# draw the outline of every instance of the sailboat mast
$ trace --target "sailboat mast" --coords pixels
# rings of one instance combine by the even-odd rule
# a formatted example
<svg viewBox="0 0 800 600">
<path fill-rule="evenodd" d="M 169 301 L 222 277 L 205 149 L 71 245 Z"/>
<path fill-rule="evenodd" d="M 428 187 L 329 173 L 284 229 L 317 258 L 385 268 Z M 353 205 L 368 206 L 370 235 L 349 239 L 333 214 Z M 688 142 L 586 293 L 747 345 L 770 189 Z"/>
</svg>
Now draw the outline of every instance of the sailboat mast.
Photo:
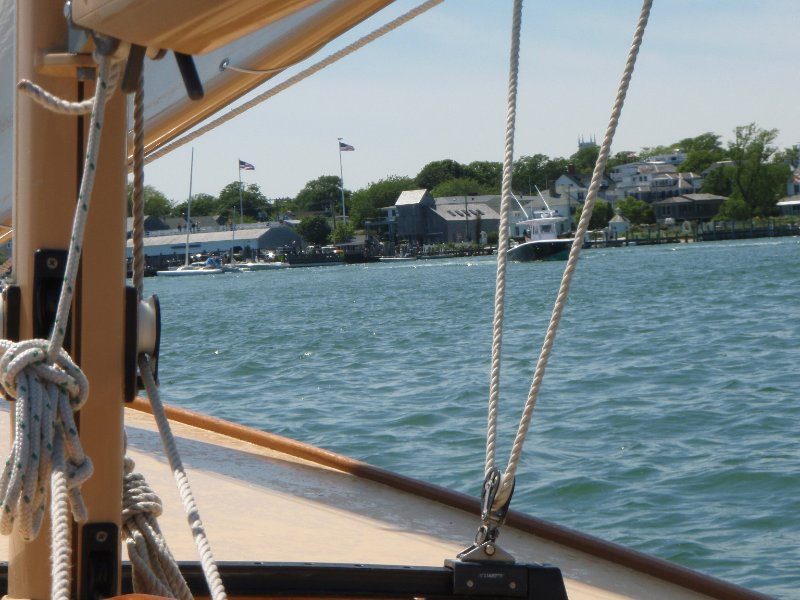
<svg viewBox="0 0 800 600">
<path fill-rule="evenodd" d="M 194 149 L 192 146 L 191 152 L 190 171 L 189 188 L 189 192 L 187 204 L 186 240 L 185 247 L 185 266 L 189 267 L 189 249 L 191 225 L 191 207 L 192 193 Z"/>
<path fill-rule="evenodd" d="M 102 201 L 94 202 L 89 213 L 81 263 L 81 275 L 71 310 L 70 354 L 90 381 L 90 395 L 80 414 L 80 434 L 84 450 L 94 463 L 94 475 L 82 488 L 91 523 L 75 529 L 72 543 L 79 592 L 73 596 L 80 597 L 85 582 L 81 576 L 88 562 L 83 539 L 90 525 L 109 524 L 111 533 L 103 534 L 116 558 L 109 555 L 108 572 L 96 573 L 99 579 L 119 573 L 118 536 L 122 498 L 122 437 L 124 370 L 125 310 L 126 124 L 126 98 L 119 92 L 107 103 L 93 197 Z M 14 127 L 15 151 L 14 172 L 14 283 L 20 290 L 19 339 L 49 336 L 36 325 L 36 298 L 41 296 L 43 282 L 35 257 L 37 250 L 68 249 L 89 120 L 50 113 L 22 94 L 17 96 Z M 60 74 L 45 71 L 48 49 L 69 47 L 61 0 L 37 0 L 16 3 L 17 59 L 16 79 L 27 78 L 60 97 L 74 101 L 93 95 L 93 81 L 78 81 L 77 68 Z M 50 559 L 50 532 L 47 524 L 34 541 L 26 541 L 17 531 L 10 537 L 8 595 L 13 598 L 46 599 L 50 594 Z M 46 269 L 56 270 L 61 260 L 54 258 L 47 260 Z"/>
</svg>

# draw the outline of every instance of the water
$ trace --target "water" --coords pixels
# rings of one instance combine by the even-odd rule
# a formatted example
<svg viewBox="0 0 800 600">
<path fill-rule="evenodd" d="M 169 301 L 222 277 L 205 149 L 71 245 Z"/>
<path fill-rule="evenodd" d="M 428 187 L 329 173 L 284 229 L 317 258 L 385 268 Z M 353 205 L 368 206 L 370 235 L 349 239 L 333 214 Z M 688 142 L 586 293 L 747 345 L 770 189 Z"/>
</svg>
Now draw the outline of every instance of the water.
<svg viewBox="0 0 800 600">
<path fill-rule="evenodd" d="M 800 240 L 786 238 L 586 251 L 582 257 L 541 391 L 511 507 L 608 539 L 781 598 L 800 598 L 800 408 L 796 400 L 800 329 Z M 179 279 L 147 280 L 147 291 L 161 297 L 164 326 L 160 372 L 166 401 L 316 444 L 395 471 L 476 495 L 482 482 L 495 265 L 491 258 L 304 269 Z M 509 264 L 502 384 L 499 463 L 505 464 L 553 303 L 563 263 Z"/>
</svg>

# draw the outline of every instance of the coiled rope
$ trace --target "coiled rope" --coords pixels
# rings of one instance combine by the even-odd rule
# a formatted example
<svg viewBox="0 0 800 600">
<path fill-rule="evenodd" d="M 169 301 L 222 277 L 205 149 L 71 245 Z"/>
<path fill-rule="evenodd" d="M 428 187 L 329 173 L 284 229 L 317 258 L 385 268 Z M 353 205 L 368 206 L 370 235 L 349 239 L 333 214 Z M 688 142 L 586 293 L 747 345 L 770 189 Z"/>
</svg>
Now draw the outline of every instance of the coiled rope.
<svg viewBox="0 0 800 600">
<path fill-rule="evenodd" d="M 144 162 L 147 164 L 190 142 L 283 91 L 315 74 L 326 67 L 349 55 L 439 4 L 445 0 L 428 0 L 420 5 L 327 57 L 281 83 L 237 107 L 207 124 L 147 155 Z"/>
<path fill-rule="evenodd" d="M 571 283 L 610 151 L 611 145 L 623 106 L 652 6 L 652 0 L 644 0 L 633 38 L 589 188 L 581 216 L 563 275 L 530 388 L 497 497 L 496 504 L 501 504 L 510 494 L 542 381 L 555 339 L 558 327 L 568 296 Z M 503 191 L 502 195 L 495 310 L 493 329 L 491 377 L 489 404 L 489 422 L 487 440 L 487 472 L 494 467 L 496 436 L 496 424 L 499 401 L 500 352 L 502 345 L 502 327 L 505 287 L 507 240 L 507 215 L 510 204 L 510 163 L 513 153 L 513 117 L 516 94 L 516 80 L 518 68 L 518 58 L 512 49 L 510 72 L 514 84 L 509 86 L 509 113 L 503 171 Z M 521 4 L 521 0 L 515 2 L 515 37 L 519 36 L 516 22 L 518 9 L 517 3 Z"/>
<path fill-rule="evenodd" d="M 77 202 L 64 278 L 50 340 L 33 339 L 17 343 L 0 340 L 0 379 L 5 395 L 16 400 L 14 437 L 9 457 L 0 480 L 1 499 L 0 532 L 9 534 L 16 522 L 25 540 L 34 539 L 40 531 L 46 495 L 46 479 L 50 480 L 51 539 L 52 553 L 50 597 L 54 600 L 68 600 L 70 596 L 70 509 L 75 520 L 82 523 L 88 517 L 79 487 L 92 474 L 92 462 L 83 452 L 73 414 L 83 406 L 89 391 L 88 381 L 62 348 L 80 260 L 86 223 L 94 182 L 106 101 L 110 92 L 109 71 L 116 69 L 108 58 L 100 56 L 95 97 L 89 101 L 91 113 L 85 161 Z M 45 107 L 63 114 L 84 114 L 88 102 L 67 102 L 49 94 L 43 95 L 40 87 L 23 85 L 19 89 L 35 98 L 46 97 Z"/>
</svg>

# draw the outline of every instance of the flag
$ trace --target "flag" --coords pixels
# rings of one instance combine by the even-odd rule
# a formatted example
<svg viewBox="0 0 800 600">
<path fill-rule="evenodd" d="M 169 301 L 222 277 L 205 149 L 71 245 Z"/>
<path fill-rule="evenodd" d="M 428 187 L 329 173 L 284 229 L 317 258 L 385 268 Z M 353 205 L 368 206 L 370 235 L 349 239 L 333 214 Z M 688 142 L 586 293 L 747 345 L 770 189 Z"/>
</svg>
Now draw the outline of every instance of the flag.
<svg viewBox="0 0 800 600">
<path fill-rule="evenodd" d="M 251 164 L 241 160 L 239 160 L 239 169 L 242 170 L 255 170 L 255 167 Z"/>
<path fill-rule="evenodd" d="M 340 152 L 343 151 L 354 151 L 355 149 L 353 146 L 346 143 L 340 141 L 339 144 L 339 148 Z"/>
</svg>

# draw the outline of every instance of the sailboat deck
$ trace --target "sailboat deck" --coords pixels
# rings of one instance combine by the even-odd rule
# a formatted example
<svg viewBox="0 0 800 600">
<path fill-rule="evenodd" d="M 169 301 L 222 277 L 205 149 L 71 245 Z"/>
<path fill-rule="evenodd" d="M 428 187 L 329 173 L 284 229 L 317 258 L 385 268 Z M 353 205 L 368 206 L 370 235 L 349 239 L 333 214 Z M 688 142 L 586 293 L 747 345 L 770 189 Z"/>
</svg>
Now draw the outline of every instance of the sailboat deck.
<svg viewBox="0 0 800 600">
<path fill-rule="evenodd" d="M 445 559 L 452 558 L 470 542 L 479 523 L 477 515 L 340 470 L 219 433 L 172 420 L 173 430 L 217 561 L 310 562 L 432 566 L 441 567 Z M 699 594 L 573 548 L 506 526 L 498 542 L 520 562 L 553 563 L 562 570 L 570 600 L 639 598 L 677 600 L 713 597 Z M 177 560 L 197 561 L 197 555 L 163 449 L 150 415 L 134 410 L 125 411 L 129 455 L 164 502 L 164 514 L 158 521 Z M 7 542 L 3 539 L 0 551 L 7 561 Z M 3 451 L 8 445 L 7 436 L 3 436 Z"/>
</svg>

